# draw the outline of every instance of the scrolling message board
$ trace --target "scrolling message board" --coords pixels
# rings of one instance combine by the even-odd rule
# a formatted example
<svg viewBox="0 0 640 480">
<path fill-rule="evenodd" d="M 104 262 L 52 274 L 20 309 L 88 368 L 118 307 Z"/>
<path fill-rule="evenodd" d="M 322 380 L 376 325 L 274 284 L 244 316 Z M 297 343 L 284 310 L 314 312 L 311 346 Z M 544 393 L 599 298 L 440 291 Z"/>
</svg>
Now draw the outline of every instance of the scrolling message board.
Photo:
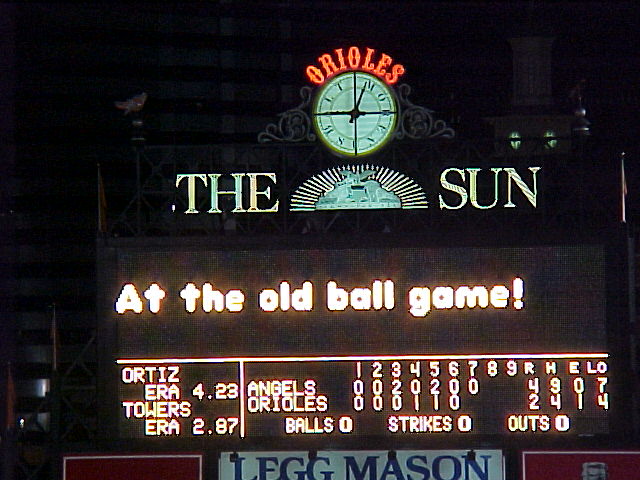
<svg viewBox="0 0 640 480">
<path fill-rule="evenodd" d="M 104 299 L 115 331 L 120 436 L 127 437 L 164 436 L 227 438 L 298 436 L 403 436 L 469 434 L 551 435 L 600 434 L 609 432 L 610 360 L 607 347 L 604 249 L 595 245 L 515 248 L 397 248 L 194 251 L 113 249 Z"/>
</svg>

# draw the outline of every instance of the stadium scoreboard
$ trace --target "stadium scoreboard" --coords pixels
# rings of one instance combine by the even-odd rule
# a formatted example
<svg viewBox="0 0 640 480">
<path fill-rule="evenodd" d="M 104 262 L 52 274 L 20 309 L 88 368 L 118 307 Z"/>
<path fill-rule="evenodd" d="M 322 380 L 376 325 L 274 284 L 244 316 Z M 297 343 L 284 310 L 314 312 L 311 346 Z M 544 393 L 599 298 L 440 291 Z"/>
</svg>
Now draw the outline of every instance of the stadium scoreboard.
<svg viewBox="0 0 640 480">
<path fill-rule="evenodd" d="M 125 438 L 172 437 L 208 438 L 321 437 L 403 437 L 469 435 L 551 436 L 609 434 L 610 428 L 612 364 L 608 347 L 606 255 L 604 246 L 592 244 L 513 247 L 309 248 L 287 249 L 111 247 L 102 258 L 100 304 L 107 335 L 110 383 L 116 386 L 118 436 Z"/>
</svg>

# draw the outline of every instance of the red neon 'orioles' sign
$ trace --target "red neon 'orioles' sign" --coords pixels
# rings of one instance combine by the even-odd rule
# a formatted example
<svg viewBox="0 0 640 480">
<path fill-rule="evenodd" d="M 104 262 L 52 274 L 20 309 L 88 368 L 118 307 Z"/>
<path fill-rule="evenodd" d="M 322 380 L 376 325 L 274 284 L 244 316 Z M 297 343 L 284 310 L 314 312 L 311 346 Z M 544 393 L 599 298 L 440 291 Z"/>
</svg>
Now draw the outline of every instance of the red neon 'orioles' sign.
<svg viewBox="0 0 640 480">
<path fill-rule="evenodd" d="M 392 57 L 382 52 L 376 62 L 376 50 L 371 48 L 366 47 L 366 53 L 362 55 L 360 49 L 355 46 L 351 46 L 345 55 L 342 48 L 334 50 L 335 55 L 326 53 L 317 58 L 321 68 L 314 65 L 307 66 L 306 71 L 306 75 L 312 83 L 319 85 L 336 74 L 348 70 L 362 70 L 373 74 L 379 77 L 389 84 L 393 84 L 397 82 L 398 78 L 405 73 L 405 69 L 403 65 L 399 64 L 392 65 L 393 61 Z"/>
</svg>

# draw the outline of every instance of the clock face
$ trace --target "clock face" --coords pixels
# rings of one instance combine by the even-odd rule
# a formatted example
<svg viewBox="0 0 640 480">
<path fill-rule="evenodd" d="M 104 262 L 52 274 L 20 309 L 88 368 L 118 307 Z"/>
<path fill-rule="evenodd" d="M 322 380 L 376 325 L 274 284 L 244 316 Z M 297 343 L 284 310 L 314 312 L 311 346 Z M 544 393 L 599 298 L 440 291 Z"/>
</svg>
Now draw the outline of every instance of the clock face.
<svg viewBox="0 0 640 480">
<path fill-rule="evenodd" d="M 338 75 L 327 82 L 318 93 L 313 108 L 314 125 L 319 136 L 326 145 L 339 154 L 349 156 L 365 155 L 376 151 L 390 139 L 395 129 L 397 114 L 397 104 L 393 92 L 381 79 L 364 72 L 354 71 Z"/>
</svg>

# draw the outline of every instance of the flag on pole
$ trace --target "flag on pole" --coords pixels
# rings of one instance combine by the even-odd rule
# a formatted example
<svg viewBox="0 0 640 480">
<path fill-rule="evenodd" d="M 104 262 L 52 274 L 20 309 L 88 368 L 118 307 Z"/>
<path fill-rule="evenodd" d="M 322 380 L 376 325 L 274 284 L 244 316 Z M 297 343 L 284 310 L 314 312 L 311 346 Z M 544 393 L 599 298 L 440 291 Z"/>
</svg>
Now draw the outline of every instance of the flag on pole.
<svg viewBox="0 0 640 480">
<path fill-rule="evenodd" d="M 58 364 L 59 344 L 56 313 L 56 305 L 54 302 L 51 306 L 52 312 L 51 323 L 51 327 L 50 338 L 52 342 L 52 369 L 54 372 L 57 371 Z"/>
<path fill-rule="evenodd" d="M 627 187 L 625 172 L 625 163 L 624 165 L 625 154 L 623 151 L 621 154 L 621 222 L 626 224 L 626 197 L 628 192 Z"/>
<path fill-rule="evenodd" d="M 101 173 L 101 169 L 100 164 L 97 164 L 97 181 L 98 185 L 97 188 L 98 192 L 97 213 L 97 225 L 99 233 L 107 233 L 107 208 L 106 197 L 103 180 Z"/>
<path fill-rule="evenodd" d="M 11 363 L 7 362 L 6 367 L 5 393 L 6 397 L 5 425 L 4 431 L 9 431 L 14 428 L 16 421 L 15 411 L 16 401 L 16 395 L 15 386 L 12 373 Z"/>
</svg>

